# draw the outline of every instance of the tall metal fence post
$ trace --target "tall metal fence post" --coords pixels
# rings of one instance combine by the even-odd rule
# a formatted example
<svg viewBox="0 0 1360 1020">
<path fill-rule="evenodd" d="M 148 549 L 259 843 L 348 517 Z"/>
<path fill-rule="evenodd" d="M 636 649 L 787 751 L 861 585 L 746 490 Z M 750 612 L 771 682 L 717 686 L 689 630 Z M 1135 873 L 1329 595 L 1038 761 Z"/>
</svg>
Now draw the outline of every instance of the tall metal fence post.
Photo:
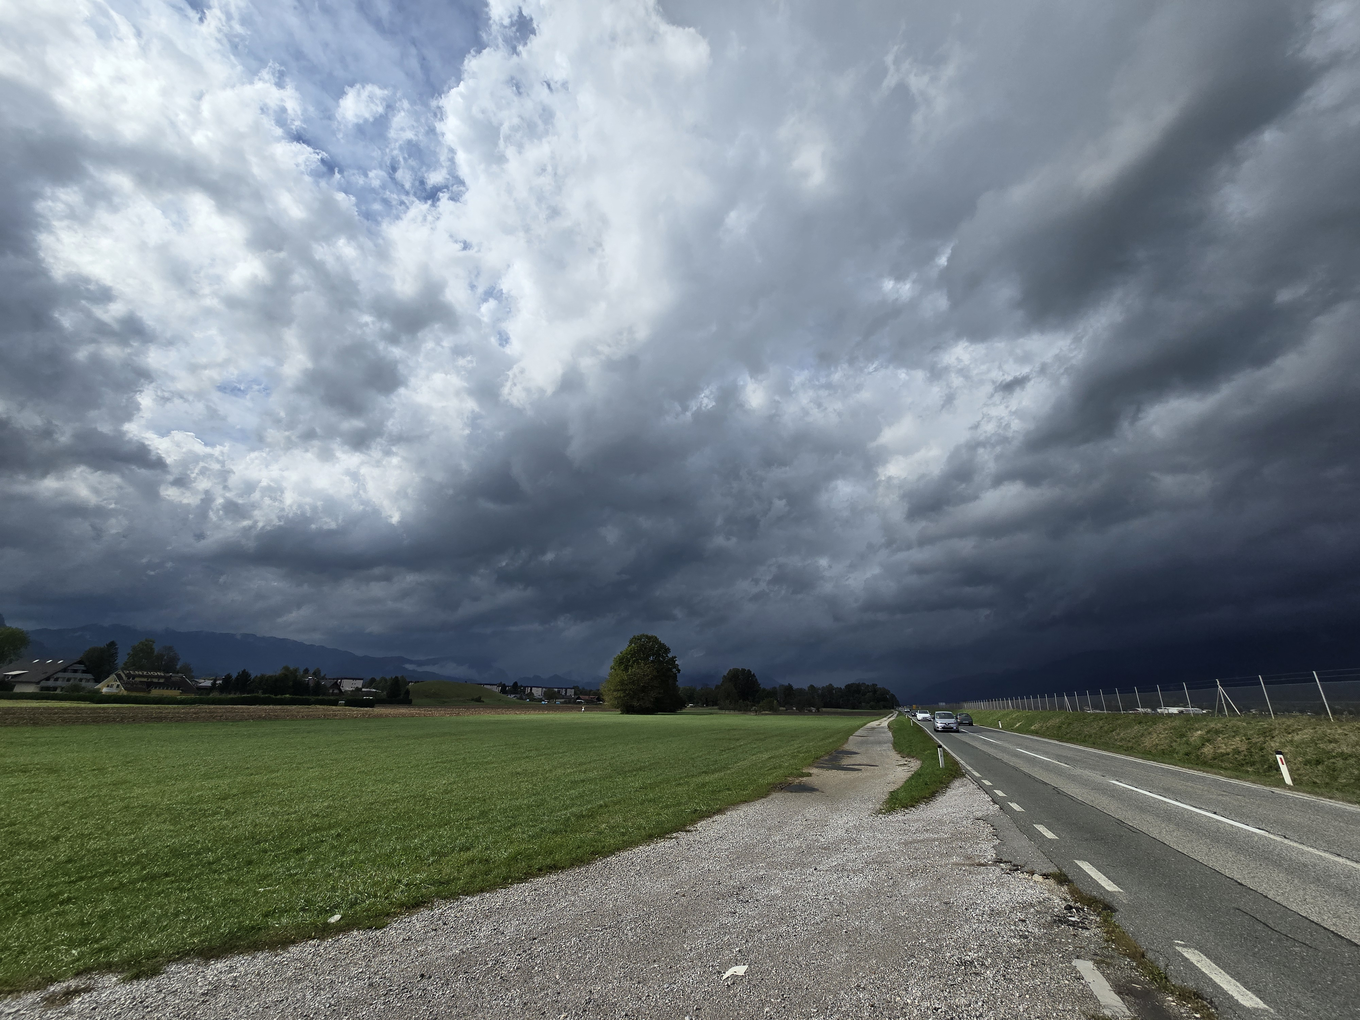
<svg viewBox="0 0 1360 1020">
<path fill-rule="evenodd" d="M 1183 689 L 1185 693 L 1187 700 L 1187 707 L 1193 707 L 1190 698 L 1188 694 L 1188 688 L 1187 684 L 1183 680 Z"/>
<path fill-rule="evenodd" d="M 1258 680 L 1260 683 L 1272 721 L 1275 718 L 1266 687 L 1262 676 L 1258 674 Z"/>
<path fill-rule="evenodd" d="M 1330 721 L 1335 721 L 1319 678 L 1317 673 L 1314 669 L 1313 673 L 1325 708 L 1326 708 Z"/>
<path fill-rule="evenodd" d="M 1220 680 L 1216 678 L 1216 683 L 1218 686 L 1219 692 L 1224 701 L 1225 718 L 1228 716 L 1228 705 L 1241 717 L 1242 714 L 1223 688 Z"/>
<path fill-rule="evenodd" d="M 1137 703 L 1138 708 L 1140 712 L 1142 711 L 1141 700 L 1137 687 L 1135 685 L 1134 691 Z"/>
<path fill-rule="evenodd" d="M 1124 713 L 1122 706 L 1122 698 L 1117 687 L 1115 691 L 1116 695 L 1120 714 Z"/>
<path fill-rule="evenodd" d="M 1159 699 L 1160 706 L 1164 709 L 1165 705 L 1159 683 L 1156 687 Z"/>
<path fill-rule="evenodd" d="M 1108 710 L 1106 700 L 1102 689 L 1098 689 L 1102 700 L 1102 712 L 1108 715 Z"/>
</svg>

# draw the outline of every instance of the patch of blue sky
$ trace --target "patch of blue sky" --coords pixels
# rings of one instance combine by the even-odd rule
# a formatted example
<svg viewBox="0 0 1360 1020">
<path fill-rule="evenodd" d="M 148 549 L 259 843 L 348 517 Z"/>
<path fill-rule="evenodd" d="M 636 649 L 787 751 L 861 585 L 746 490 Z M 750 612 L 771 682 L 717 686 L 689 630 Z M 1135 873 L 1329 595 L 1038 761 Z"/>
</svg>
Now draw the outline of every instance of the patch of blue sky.
<svg viewBox="0 0 1360 1020">
<path fill-rule="evenodd" d="M 268 397 L 273 389 L 267 381 L 257 378 L 239 378 L 224 381 L 217 384 L 216 390 L 224 395 L 244 399 L 259 396 Z"/>
<path fill-rule="evenodd" d="M 301 99 L 300 123 L 288 125 L 288 136 L 322 154 L 314 171 L 354 199 L 357 211 L 367 221 L 382 221 L 401 214 L 411 203 L 436 201 L 459 183 L 451 177 L 435 127 L 434 102 L 460 80 L 464 58 L 485 44 L 489 24 L 485 3 L 442 0 L 360 0 L 322 5 L 286 0 L 275 4 L 256 0 L 231 7 L 231 51 L 247 76 L 278 73 Z M 360 123 L 346 122 L 337 112 L 347 90 L 371 85 L 386 95 L 386 108 Z M 532 34 L 532 22 L 522 17 L 508 29 L 512 42 Z M 181 0 L 198 18 L 212 6 L 208 0 Z"/>
</svg>

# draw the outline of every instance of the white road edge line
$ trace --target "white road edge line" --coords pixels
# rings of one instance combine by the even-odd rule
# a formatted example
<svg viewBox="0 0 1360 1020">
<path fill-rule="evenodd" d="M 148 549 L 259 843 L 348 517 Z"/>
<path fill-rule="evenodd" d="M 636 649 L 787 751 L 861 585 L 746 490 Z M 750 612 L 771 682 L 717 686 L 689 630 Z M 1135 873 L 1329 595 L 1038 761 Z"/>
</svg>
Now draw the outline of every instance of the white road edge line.
<svg viewBox="0 0 1360 1020">
<path fill-rule="evenodd" d="M 1337 808 L 1360 813 L 1360 805 L 1337 801 L 1300 791 L 1266 786 L 1259 783 L 1222 776 L 1199 770 L 1105 750 L 1071 742 L 1058 740 L 1020 731 L 1007 731 L 1012 735 L 1054 744 L 1062 748 L 1119 758 L 1132 763 L 1175 771 L 1200 778 L 1209 779 L 1302 800 L 1307 800 L 1323 807 Z"/>
<path fill-rule="evenodd" d="M 1123 1001 L 1114 991 L 1092 961 L 1079 959 L 1072 962 L 1084 979 L 1105 1013 L 1115 1020 L 1129 1020 L 1133 1015 Z"/>
<path fill-rule="evenodd" d="M 1081 860 L 1073 861 L 1080 867 L 1092 878 L 1108 891 L 1115 892 L 1123 892 L 1123 890 L 1101 872 L 1088 862 Z"/>
<path fill-rule="evenodd" d="M 1016 811 L 1023 813 L 1025 809 L 1017 803 L 1012 800 L 1008 802 L 1010 807 Z"/>
<path fill-rule="evenodd" d="M 1046 827 L 1041 824 L 1035 823 L 1034 826 L 1042 835 L 1051 840 L 1056 840 L 1059 838 Z"/>
<path fill-rule="evenodd" d="M 1238 1001 L 1242 1005 L 1251 1009 L 1262 1009 L 1273 1012 L 1264 1002 L 1197 950 L 1181 945 L 1176 945 L 1177 950 L 1193 964 Z"/>
<path fill-rule="evenodd" d="M 1360 862 L 1325 851 L 1228 817 L 1116 780 L 1110 779 L 1110 783 L 1123 788 L 1250 832 L 1323 857 L 1332 861 L 1360 870 Z"/>
</svg>

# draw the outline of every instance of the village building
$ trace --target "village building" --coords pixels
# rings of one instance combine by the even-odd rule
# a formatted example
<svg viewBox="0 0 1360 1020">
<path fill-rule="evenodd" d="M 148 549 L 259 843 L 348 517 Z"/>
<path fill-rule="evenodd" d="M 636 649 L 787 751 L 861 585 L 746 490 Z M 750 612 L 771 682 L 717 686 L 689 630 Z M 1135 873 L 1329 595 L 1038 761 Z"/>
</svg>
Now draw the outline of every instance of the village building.
<svg viewBox="0 0 1360 1020">
<path fill-rule="evenodd" d="M 100 693 L 156 694 L 195 695 L 199 693 L 197 686 L 194 681 L 181 674 L 135 669 L 124 669 L 116 672 L 98 686 Z"/>
<path fill-rule="evenodd" d="M 488 690 L 510 697 L 524 697 L 541 700 L 576 700 L 578 696 L 575 685 L 563 686 L 521 685 L 518 681 L 510 684 L 500 683 L 483 683 L 479 685 Z"/>
<path fill-rule="evenodd" d="M 78 659 L 37 659 L 12 662 L 0 667 L 0 677 L 9 682 L 15 692 L 59 692 L 76 683 L 89 687 L 94 687 L 94 679 L 83 661 Z"/>
</svg>

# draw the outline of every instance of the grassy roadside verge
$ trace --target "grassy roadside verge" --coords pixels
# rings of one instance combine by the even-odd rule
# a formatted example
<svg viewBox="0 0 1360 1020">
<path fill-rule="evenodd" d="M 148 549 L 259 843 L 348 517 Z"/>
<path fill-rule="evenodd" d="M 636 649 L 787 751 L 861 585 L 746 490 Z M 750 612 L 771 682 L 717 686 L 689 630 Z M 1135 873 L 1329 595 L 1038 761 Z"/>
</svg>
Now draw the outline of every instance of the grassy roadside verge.
<svg viewBox="0 0 1360 1020">
<path fill-rule="evenodd" d="M 1360 804 L 1360 720 L 1343 719 L 1336 722 L 1307 716 L 1254 717 L 1175 716 L 1010 710 L 1006 711 L 978 710 L 971 713 L 979 727 L 995 728 L 999 723 L 1007 730 L 1038 735 L 1103 750 L 1113 751 L 1164 763 L 1190 767 L 1277 787 L 1285 786 L 1273 755 L 1277 749 L 1284 753 L 1297 790 Z"/>
<path fill-rule="evenodd" d="M 899 715 L 889 724 L 895 750 L 901 755 L 918 760 L 920 765 L 903 784 L 891 793 L 884 804 L 882 810 L 893 811 L 912 807 L 932 798 L 962 774 L 961 768 L 952 755 L 945 754 L 943 769 L 939 764 L 936 742 L 917 724 L 905 716 Z"/>
<path fill-rule="evenodd" d="M 280 945 L 376 924 L 432 900 L 473 893 L 593 860 L 685 827 L 730 805 L 756 798 L 843 744 L 864 719 L 826 716 L 636 716 L 578 712 L 305 721 L 17 727 L 5 731 L 0 760 L 7 787 L 0 801 L 0 841 L 14 866 L 0 873 L 0 992 L 34 988 L 91 970 L 149 973 L 170 959 Z"/>
<path fill-rule="evenodd" d="M 1107 943 L 1114 951 L 1126 957 L 1154 988 L 1177 999 L 1195 1016 L 1215 1020 L 1218 1015 L 1212 1004 L 1191 987 L 1176 984 L 1147 954 L 1116 920 L 1114 907 L 1104 900 L 1084 892 L 1061 870 L 1046 876 L 1056 882 L 1073 901 L 1086 908 L 1096 915 Z"/>
</svg>

